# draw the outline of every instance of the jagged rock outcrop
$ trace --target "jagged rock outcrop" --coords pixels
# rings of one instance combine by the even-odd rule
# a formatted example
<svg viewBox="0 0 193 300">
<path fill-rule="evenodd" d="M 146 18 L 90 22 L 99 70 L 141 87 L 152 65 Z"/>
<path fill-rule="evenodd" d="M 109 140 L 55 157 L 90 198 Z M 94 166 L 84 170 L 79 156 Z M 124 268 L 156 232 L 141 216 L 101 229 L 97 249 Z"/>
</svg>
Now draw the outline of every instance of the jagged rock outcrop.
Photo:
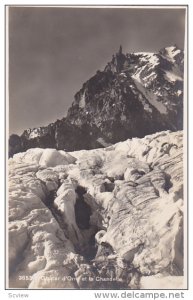
<svg viewBox="0 0 193 300">
<path fill-rule="evenodd" d="M 25 130 L 15 148 L 11 147 L 10 156 L 17 152 L 24 151 L 30 148 L 38 147 L 45 148 L 54 148 L 69 151 L 85 149 L 92 149 L 106 146 L 133 137 L 144 137 L 145 135 L 164 130 L 170 130 L 174 131 L 183 129 L 183 70 L 184 56 L 183 51 L 175 46 L 165 48 L 156 53 L 148 53 L 144 52 L 123 54 L 121 46 L 119 51 L 105 67 L 103 71 L 99 71 L 83 85 L 79 92 L 74 96 L 74 101 L 68 111 L 67 117 L 57 121 L 45 127 Z"/>
<path fill-rule="evenodd" d="M 186 287 L 183 276 L 184 271 L 183 250 L 183 133 L 166 131 L 147 136 L 141 139 L 135 138 L 101 149 L 76 151 L 69 153 L 52 149 L 32 149 L 14 155 L 9 161 L 9 288 L 102 288 L 126 289 L 151 288 L 179 288 Z"/>
</svg>

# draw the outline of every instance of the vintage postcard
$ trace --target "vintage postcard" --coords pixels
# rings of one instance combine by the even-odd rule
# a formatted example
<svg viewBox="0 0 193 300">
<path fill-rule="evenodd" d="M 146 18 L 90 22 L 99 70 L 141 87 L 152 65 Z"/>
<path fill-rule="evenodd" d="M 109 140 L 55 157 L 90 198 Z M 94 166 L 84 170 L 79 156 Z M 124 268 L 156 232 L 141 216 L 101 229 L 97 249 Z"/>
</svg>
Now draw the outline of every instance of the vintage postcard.
<svg viewBox="0 0 193 300">
<path fill-rule="evenodd" d="M 7 92 L 6 99 L 8 152 L 7 157 L 6 288 L 13 289 L 149 290 L 154 289 L 173 290 L 184 290 L 188 288 L 187 277 L 187 100 L 187 6 L 37 6 L 7 5 L 6 10 L 6 80 Z"/>
</svg>

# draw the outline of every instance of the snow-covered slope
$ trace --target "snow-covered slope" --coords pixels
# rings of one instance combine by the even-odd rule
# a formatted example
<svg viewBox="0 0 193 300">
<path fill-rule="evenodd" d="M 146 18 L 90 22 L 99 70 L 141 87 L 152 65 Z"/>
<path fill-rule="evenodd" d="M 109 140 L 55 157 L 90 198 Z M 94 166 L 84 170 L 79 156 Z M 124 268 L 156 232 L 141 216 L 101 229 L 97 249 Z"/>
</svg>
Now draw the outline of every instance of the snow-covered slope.
<svg viewBox="0 0 193 300">
<path fill-rule="evenodd" d="M 183 275 L 183 173 L 182 169 L 183 159 L 183 132 L 173 132 L 166 131 L 147 136 L 142 139 L 135 138 L 101 149 L 76 151 L 69 153 L 52 149 L 30 149 L 25 152 L 16 154 L 9 161 L 9 260 L 10 276 L 9 287 L 14 288 L 148 288 L 170 288 L 186 288 Z"/>
</svg>

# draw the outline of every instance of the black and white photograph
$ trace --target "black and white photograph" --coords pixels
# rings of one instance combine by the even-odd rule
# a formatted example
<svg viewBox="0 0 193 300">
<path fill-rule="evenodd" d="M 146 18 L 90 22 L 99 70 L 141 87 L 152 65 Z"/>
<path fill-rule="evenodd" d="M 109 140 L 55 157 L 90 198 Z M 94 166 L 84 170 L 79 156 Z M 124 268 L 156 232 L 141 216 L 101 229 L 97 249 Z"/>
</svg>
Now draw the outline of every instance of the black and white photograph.
<svg viewBox="0 0 193 300">
<path fill-rule="evenodd" d="M 133 290 L 184 290 L 188 288 L 187 277 L 187 208 L 188 204 L 187 189 L 187 19 L 187 6 L 110 6 L 37 6 L 7 5 L 6 10 L 6 57 L 7 89 L 6 102 L 7 120 L 6 137 L 8 145 L 7 152 L 6 241 L 6 289 L 14 289 Z"/>
</svg>

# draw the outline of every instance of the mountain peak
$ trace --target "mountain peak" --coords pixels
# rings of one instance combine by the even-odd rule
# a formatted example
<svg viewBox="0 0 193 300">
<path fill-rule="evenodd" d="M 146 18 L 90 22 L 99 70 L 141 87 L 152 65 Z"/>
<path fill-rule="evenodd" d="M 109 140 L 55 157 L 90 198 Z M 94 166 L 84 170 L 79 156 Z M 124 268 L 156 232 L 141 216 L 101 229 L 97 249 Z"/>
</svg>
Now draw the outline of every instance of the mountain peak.
<svg viewBox="0 0 193 300">
<path fill-rule="evenodd" d="M 48 126 L 26 131 L 21 135 L 21 147 L 24 151 L 34 147 L 65 149 L 69 151 L 102 147 L 106 144 L 111 144 L 134 137 L 143 137 L 148 134 L 164 130 L 180 130 L 183 126 L 183 52 L 176 45 L 167 47 L 163 49 L 158 53 L 154 53 L 140 52 L 123 54 L 122 46 L 120 45 L 119 50 L 116 54 L 112 56 L 112 60 L 107 64 L 103 71 L 99 71 L 87 81 L 83 85 L 81 89 L 75 94 L 74 101 L 68 111 L 67 117 Z M 11 145 L 10 154 L 15 154 L 15 148 Z"/>
<path fill-rule="evenodd" d="M 121 55 L 122 53 L 122 46 L 121 44 L 119 50 L 118 54 Z"/>
<path fill-rule="evenodd" d="M 181 56 L 182 58 L 183 54 L 183 51 L 175 44 L 176 45 L 169 46 L 162 49 L 161 49 L 159 53 L 165 56 L 166 58 L 174 63 L 176 59 L 176 57 Z"/>
</svg>

